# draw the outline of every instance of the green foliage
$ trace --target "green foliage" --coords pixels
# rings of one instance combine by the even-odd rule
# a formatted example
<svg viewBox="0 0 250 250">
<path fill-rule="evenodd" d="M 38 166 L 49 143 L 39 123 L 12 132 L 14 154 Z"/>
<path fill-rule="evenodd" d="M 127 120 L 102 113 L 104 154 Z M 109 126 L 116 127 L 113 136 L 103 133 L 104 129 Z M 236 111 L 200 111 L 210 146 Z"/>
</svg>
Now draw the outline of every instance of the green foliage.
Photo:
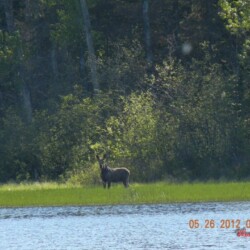
<svg viewBox="0 0 250 250">
<path fill-rule="evenodd" d="M 111 100 L 105 96 L 99 95 L 98 100 L 89 98 L 83 98 L 79 89 L 76 87 L 76 95 L 70 94 L 62 98 L 61 104 L 58 109 L 54 114 L 42 114 L 38 115 L 38 120 L 44 120 L 45 122 L 41 128 L 37 139 L 40 150 L 42 167 L 42 172 L 41 174 L 44 178 L 55 179 L 59 176 L 63 178 L 71 173 L 74 175 L 83 173 L 89 170 L 91 165 L 90 162 L 95 158 L 94 154 L 93 147 L 100 139 L 101 133 L 105 119 L 104 112 L 112 112 Z"/>
<path fill-rule="evenodd" d="M 227 22 L 226 27 L 234 34 L 241 33 L 245 33 L 249 31 L 250 29 L 250 23 L 249 19 L 250 11 L 250 4 L 248 0 L 219 0 L 219 6 L 220 6 L 222 10 L 220 14 L 221 17 Z"/>
<path fill-rule="evenodd" d="M 48 123 L 45 126 L 44 131 L 42 131 L 39 140 L 40 148 L 42 155 L 42 164 L 44 167 L 44 174 L 52 178 L 55 178 L 68 170 L 80 166 L 75 166 L 74 161 L 76 158 L 79 162 L 75 163 L 77 165 L 87 161 L 90 154 L 90 149 L 91 141 L 95 139 L 96 131 L 92 128 L 98 124 L 96 124 L 98 113 L 97 106 L 92 100 L 88 98 L 80 100 L 80 99 L 72 95 L 63 97 L 61 106 L 56 114 L 45 117 Z"/>
<path fill-rule="evenodd" d="M 249 73 L 249 65 L 250 43 L 250 18 L 249 20 L 250 12 L 250 2 L 247 0 L 220 0 L 219 5 L 221 8 L 220 16 L 226 23 L 226 27 L 229 31 L 229 32 L 237 37 L 237 42 L 239 45 L 239 53 L 238 55 L 240 60 L 243 65 L 243 67 L 247 67 Z"/>
<path fill-rule="evenodd" d="M 37 144 L 34 143 L 35 134 L 34 127 L 26 125 L 18 115 L 13 110 L 9 109 L 6 116 L 0 120 L 1 121 L 0 132 L 0 142 L 1 140 L 0 149 L 1 154 L 0 173 L 0 181 L 14 180 L 18 181 L 27 180 L 33 180 L 37 178 L 37 169 L 39 166 L 39 160 L 37 157 Z"/>
<path fill-rule="evenodd" d="M 159 169 L 155 158 L 157 158 L 157 127 L 158 115 L 155 108 L 153 99 L 150 93 L 146 92 L 141 94 L 133 93 L 128 97 L 122 99 L 123 105 L 123 109 L 116 117 L 112 116 L 107 120 L 106 125 L 107 140 L 105 145 L 111 153 L 113 157 L 120 161 L 129 166 L 133 174 L 133 179 L 151 179 L 159 175 Z"/>
<path fill-rule="evenodd" d="M 135 89 L 142 86 L 144 78 L 146 72 L 145 68 L 145 64 L 139 63 L 142 57 L 143 49 L 136 39 L 132 41 L 124 39 L 123 41 L 119 41 L 109 46 L 112 48 L 112 55 L 106 55 L 100 51 L 98 64 L 99 68 L 100 82 L 104 89 L 108 89 L 113 91 L 113 93 L 120 93 L 118 94 L 130 93 L 132 89 Z"/>
<path fill-rule="evenodd" d="M 79 1 L 60 1 L 61 3 L 61 8 L 57 8 L 56 14 L 58 19 L 56 23 L 51 25 L 52 30 L 51 35 L 53 40 L 57 42 L 60 46 L 68 46 L 74 44 L 75 48 L 79 46 L 79 42 L 83 42 L 82 32 L 83 26 L 82 21 L 80 17 L 79 3 L 76 3 Z"/>
<path fill-rule="evenodd" d="M 172 61 L 164 63 L 163 67 L 158 67 L 159 79 L 152 79 L 150 83 L 164 104 L 169 123 L 169 128 L 165 131 L 165 135 L 173 141 L 169 146 L 172 151 L 170 155 L 173 161 L 169 159 L 166 164 L 170 162 L 170 167 L 168 171 L 171 175 L 193 178 L 219 178 L 224 175 L 234 178 L 237 174 L 238 178 L 242 173 L 237 173 L 236 166 L 246 155 L 242 154 L 242 129 L 240 125 L 242 121 L 239 115 L 241 108 L 235 95 L 236 83 L 235 79 L 224 75 L 220 65 L 218 64 L 211 64 L 211 58 L 205 49 L 205 59 L 202 61 L 193 60 L 192 65 L 185 69 L 181 64 Z M 164 135 L 164 131 L 159 133 Z M 241 163 L 241 168 L 245 165 Z M 162 130 L 161 126 L 158 131 Z"/>
<path fill-rule="evenodd" d="M 95 154 L 109 153 L 111 167 L 123 166 L 131 169 L 131 180 L 136 181 L 149 181 L 163 179 L 185 180 L 202 179 L 242 179 L 250 177 L 249 164 L 250 136 L 249 131 L 250 121 L 249 54 L 250 50 L 249 27 L 250 6 L 247 0 L 178 1 L 170 0 L 150 1 L 149 7 L 152 54 L 154 59 L 151 66 L 146 63 L 145 34 L 142 11 L 142 1 L 127 1 L 121 0 L 103 1 L 99 0 L 87 1 L 91 22 L 100 91 L 94 94 L 88 62 L 88 53 L 83 30 L 83 21 L 79 1 L 39 0 L 41 1 L 26 1 L 21 4 L 14 2 L 12 15 L 6 15 L 7 8 L 0 4 L 0 181 L 65 180 L 86 185 L 98 183 L 99 170 L 96 164 Z M 33 114 L 25 124 L 22 112 L 28 105 Z M 14 31 L 8 31 L 7 22 L 13 22 Z M 183 46 L 190 45 L 190 53 L 183 53 Z M 26 14 L 26 7 L 30 8 L 31 14 Z"/>
<path fill-rule="evenodd" d="M 11 35 L 7 33 L 0 30 L 0 74 L 1 78 L 0 89 L 1 90 L 9 91 L 14 89 L 15 87 L 17 88 L 13 82 L 16 78 L 18 68 L 17 67 L 19 62 L 18 49 L 19 45 L 20 47 L 20 37 L 18 32 L 15 33 Z"/>
<path fill-rule="evenodd" d="M 87 186 L 98 185 L 101 183 L 100 176 L 100 169 L 98 164 L 95 164 L 90 167 L 85 167 L 84 171 L 80 169 L 80 170 L 68 173 L 71 175 L 68 178 L 67 183 L 69 183 L 75 185 Z"/>
</svg>

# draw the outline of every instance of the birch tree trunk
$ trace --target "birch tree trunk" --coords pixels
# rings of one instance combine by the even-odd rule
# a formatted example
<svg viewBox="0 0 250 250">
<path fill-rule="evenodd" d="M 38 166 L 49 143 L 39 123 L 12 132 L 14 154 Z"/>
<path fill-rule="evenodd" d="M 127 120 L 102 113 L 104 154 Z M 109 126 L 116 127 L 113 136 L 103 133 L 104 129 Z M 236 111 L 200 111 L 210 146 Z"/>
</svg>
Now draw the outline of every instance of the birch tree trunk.
<svg viewBox="0 0 250 250">
<path fill-rule="evenodd" d="M 151 42 L 151 33 L 150 29 L 149 12 L 149 0 L 143 0 L 143 13 L 144 31 L 145 40 L 146 52 L 146 56 L 147 62 L 150 68 L 151 65 L 152 67 L 153 60 L 153 56 Z"/>
<path fill-rule="evenodd" d="M 86 1 L 87 0 L 80 0 L 81 8 L 84 21 L 84 28 L 88 50 L 88 56 L 90 67 L 92 84 L 93 84 L 94 93 L 97 93 L 100 89 L 99 83 L 98 80 L 97 72 L 96 57 L 94 49 L 93 41 L 91 33 L 91 26 L 88 8 Z"/>
</svg>

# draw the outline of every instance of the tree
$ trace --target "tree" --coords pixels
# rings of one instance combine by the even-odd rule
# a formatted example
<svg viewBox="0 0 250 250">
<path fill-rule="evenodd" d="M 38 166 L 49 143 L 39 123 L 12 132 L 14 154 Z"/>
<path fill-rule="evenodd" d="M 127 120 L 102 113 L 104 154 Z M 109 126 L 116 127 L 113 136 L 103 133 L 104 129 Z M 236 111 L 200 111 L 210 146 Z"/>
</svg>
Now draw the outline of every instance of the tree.
<svg viewBox="0 0 250 250">
<path fill-rule="evenodd" d="M 144 30 L 145 38 L 146 54 L 147 62 L 150 68 L 151 65 L 152 67 L 153 60 L 153 56 L 151 42 L 151 32 L 150 28 L 149 13 L 149 0 L 144 0 L 143 3 L 143 14 Z"/>
<path fill-rule="evenodd" d="M 78 174 L 78 170 L 89 170 L 94 162 L 93 152 L 111 150 L 111 158 L 118 164 L 130 165 L 137 180 L 152 180 L 172 176 L 177 179 L 242 178 L 249 176 L 250 124 L 249 52 L 249 22 L 250 8 L 248 0 L 213 0 L 209 1 L 197 0 L 159 0 L 155 1 L 113 0 L 106 1 L 96 0 L 21 0 L 0 0 L 0 158 L 0 180 L 32 180 L 41 178 L 57 180 L 60 176 L 68 177 L 73 174 Z M 187 53 L 183 48 L 187 43 L 190 48 Z"/>
<path fill-rule="evenodd" d="M 13 13 L 13 0 L 3 0 L 4 7 L 5 13 L 5 15 L 7 27 L 8 32 L 13 32 L 15 29 L 15 27 Z"/>
<path fill-rule="evenodd" d="M 23 46 L 20 46 L 22 42 L 21 43 L 21 38 L 19 37 L 20 39 L 18 52 L 18 56 L 19 66 L 17 70 L 19 72 L 15 72 L 19 79 L 18 79 L 20 83 L 21 87 L 21 91 L 20 92 L 22 100 L 24 114 L 25 120 L 29 123 L 31 122 L 32 118 L 32 111 L 31 96 L 28 84 L 27 83 L 25 68 L 24 55 Z M 15 31 L 14 14 L 13 5 L 13 1 L 6 1 L 8 0 L 4 1 L 5 14 L 7 26 L 7 31 L 11 34 Z"/>
<path fill-rule="evenodd" d="M 88 55 L 91 72 L 91 76 L 94 92 L 95 93 L 96 93 L 100 90 L 99 81 L 98 83 L 97 69 L 96 58 L 95 53 L 92 36 L 91 31 L 91 26 L 88 8 L 86 1 L 87 0 L 80 0 L 81 8 L 84 21 L 84 28 L 88 50 Z"/>
<path fill-rule="evenodd" d="M 249 139 L 250 111 L 250 86 L 249 82 L 250 72 L 249 60 L 250 54 L 250 2 L 247 0 L 219 0 L 219 5 L 221 9 L 220 16 L 224 20 L 226 28 L 234 39 L 236 44 L 235 48 L 236 60 L 236 64 L 234 69 L 236 77 L 235 76 L 236 84 L 234 89 L 235 103 L 235 108 L 237 112 L 238 116 L 237 116 L 239 123 L 239 129 L 235 131 L 234 143 L 235 151 L 235 157 L 237 160 L 239 166 L 238 168 L 241 173 L 246 173 L 247 163 L 249 159 L 247 155 L 250 147 Z"/>
</svg>

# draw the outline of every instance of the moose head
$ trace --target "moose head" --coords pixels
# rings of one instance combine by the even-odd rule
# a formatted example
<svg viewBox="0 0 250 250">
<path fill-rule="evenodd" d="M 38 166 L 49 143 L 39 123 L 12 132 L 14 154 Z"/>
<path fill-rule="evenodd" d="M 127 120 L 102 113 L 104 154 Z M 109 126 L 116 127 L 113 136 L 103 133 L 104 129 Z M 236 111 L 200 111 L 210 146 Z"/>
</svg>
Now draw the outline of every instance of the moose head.
<svg viewBox="0 0 250 250">
<path fill-rule="evenodd" d="M 106 164 L 107 154 L 104 154 L 103 158 L 99 158 L 101 157 L 98 155 L 96 155 L 96 157 L 99 163 L 100 169 L 106 168 L 104 167 L 106 166 L 105 162 Z"/>
</svg>

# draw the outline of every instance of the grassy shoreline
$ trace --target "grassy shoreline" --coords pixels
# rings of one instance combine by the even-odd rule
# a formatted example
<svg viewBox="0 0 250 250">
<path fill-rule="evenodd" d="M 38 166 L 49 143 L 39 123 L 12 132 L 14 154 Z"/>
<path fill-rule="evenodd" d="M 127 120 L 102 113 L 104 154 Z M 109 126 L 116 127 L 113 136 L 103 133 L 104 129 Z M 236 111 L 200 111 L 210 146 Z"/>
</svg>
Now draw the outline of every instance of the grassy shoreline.
<svg viewBox="0 0 250 250">
<path fill-rule="evenodd" d="M 142 184 L 132 184 L 127 190 L 121 185 L 113 186 L 110 190 L 104 189 L 100 186 L 86 187 L 76 186 L 67 184 L 45 183 L 22 184 L 18 185 L 12 184 L 0 186 L 0 207 L 19 207 L 42 206 L 51 206 L 90 205 L 107 205 L 130 204 L 144 204 L 165 203 L 188 202 L 208 202 L 219 201 L 223 202 L 236 201 L 250 201 L 250 182 L 236 182 L 214 183 L 198 183 L 192 184 L 188 183 L 178 184 L 159 182 L 158 183 Z"/>
</svg>

